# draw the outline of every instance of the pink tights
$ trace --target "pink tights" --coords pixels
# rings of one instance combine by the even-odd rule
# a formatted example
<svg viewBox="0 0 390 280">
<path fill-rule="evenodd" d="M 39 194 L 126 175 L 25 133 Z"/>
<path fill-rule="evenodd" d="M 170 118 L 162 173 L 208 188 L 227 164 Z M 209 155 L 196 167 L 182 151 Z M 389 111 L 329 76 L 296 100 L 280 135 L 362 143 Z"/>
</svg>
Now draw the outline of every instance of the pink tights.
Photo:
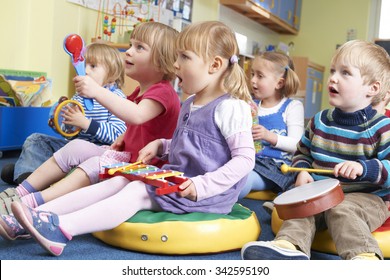
<svg viewBox="0 0 390 280">
<path fill-rule="evenodd" d="M 59 215 L 60 225 L 65 231 L 73 236 L 105 230 L 112 229 L 128 219 L 141 210 L 148 210 L 161 211 L 160 207 L 149 197 L 144 183 L 139 181 L 130 182 L 124 177 L 117 176 L 105 181 L 86 187 L 80 189 L 53 200 L 38 207 L 37 210 L 51 211 Z"/>
</svg>

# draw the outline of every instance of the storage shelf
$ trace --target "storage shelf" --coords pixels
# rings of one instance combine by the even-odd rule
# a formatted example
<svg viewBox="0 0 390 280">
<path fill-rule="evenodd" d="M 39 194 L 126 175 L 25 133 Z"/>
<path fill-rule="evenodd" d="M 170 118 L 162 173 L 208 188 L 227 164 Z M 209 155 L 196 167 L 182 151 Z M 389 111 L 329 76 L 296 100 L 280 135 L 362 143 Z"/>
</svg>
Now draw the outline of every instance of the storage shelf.
<svg viewBox="0 0 390 280">
<path fill-rule="evenodd" d="M 245 16 L 278 33 L 283 34 L 296 35 L 298 34 L 298 30 L 291 26 L 287 23 L 255 3 L 251 1 L 245 0 L 219 0 L 220 4 L 232 9 Z"/>
</svg>

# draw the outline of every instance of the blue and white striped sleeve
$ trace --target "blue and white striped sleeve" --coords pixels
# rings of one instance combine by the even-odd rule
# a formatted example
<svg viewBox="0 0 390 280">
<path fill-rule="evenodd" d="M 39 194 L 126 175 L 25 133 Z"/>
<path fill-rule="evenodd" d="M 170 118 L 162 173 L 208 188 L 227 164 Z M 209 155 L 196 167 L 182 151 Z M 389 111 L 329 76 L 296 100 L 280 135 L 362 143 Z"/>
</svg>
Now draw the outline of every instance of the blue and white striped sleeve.
<svg viewBox="0 0 390 280">
<path fill-rule="evenodd" d="M 113 143 L 117 137 L 121 135 L 125 132 L 126 128 L 125 122 L 121 120 L 110 112 L 108 110 L 95 100 L 94 101 L 94 109 L 89 111 L 84 108 L 86 117 L 91 120 L 90 126 L 86 131 L 82 131 L 79 135 L 79 137 L 90 141 L 99 144 L 104 144 L 109 145 Z M 115 89 L 113 93 L 121 97 L 126 98 L 123 92 L 119 89 Z M 77 100 L 82 98 L 78 96 L 75 96 L 74 99 L 80 102 L 84 106 L 82 100 Z"/>
</svg>

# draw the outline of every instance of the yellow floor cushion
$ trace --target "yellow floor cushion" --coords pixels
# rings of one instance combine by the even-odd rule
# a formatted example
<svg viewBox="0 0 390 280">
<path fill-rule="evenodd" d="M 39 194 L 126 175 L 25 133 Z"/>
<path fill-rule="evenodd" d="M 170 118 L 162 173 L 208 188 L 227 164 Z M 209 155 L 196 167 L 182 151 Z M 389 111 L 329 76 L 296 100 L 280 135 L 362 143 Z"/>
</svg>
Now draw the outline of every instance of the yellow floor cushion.
<svg viewBox="0 0 390 280">
<path fill-rule="evenodd" d="M 385 258 L 390 258 L 390 217 L 382 226 L 372 233 L 377 241 L 380 248 Z M 312 246 L 312 249 L 317 251 L 326 253 L 337 254 L 337 252 L 333 241 L 327 230 L 321 231 L 316 233 Z M 283 220 L 279 218 L 278 214 L 276 209 L 274 209 L 272 214 L 271 223 L 271 227 L 274 234 L 278 232 L 282 224 Z"/>
<path fill-rule="evenodd" d="M 110 245 L 130 250 L 158 254 L 204 254 L 235 250 L 239 250 L 245 243 L 257 240 L 260 234 L 261 230 L 259 222 L 255 213 L 238 203 L 234 205 L 231 213 L 227 215 L 204 213 L 174 214 L 166 212 L 139 211 L 136 215 L 112 230 L 98 232 L 92 233 L 95 237 Z"/>
<path fill-rule="evenodd" d="M 257 200 L 273 200 L 277 195 L 278 194 L 270 190 L 265 190 L 263 191 L 253 191 L 248 194 L 245 198 L 247 198 Z"/>
</svg>

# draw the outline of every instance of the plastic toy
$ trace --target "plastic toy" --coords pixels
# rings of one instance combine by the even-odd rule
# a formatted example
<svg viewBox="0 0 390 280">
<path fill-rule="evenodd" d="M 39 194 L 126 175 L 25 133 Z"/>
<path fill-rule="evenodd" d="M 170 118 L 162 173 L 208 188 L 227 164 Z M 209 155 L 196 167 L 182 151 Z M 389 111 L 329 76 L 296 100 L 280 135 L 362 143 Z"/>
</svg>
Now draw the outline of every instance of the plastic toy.
<svg viewBox="0 0 390 280">
<path fill-rule="evenodd" d="M 256 103 L 254 102 L 250 102 L 249 104 L 251 108 L 252 122 L 252 126 L 257 125 L 259 124 L 258 113 L 258 107 Z M 260 140 L 254 140 L 255 153 L 257 154 L 258 153 L 262 150 L 262 141 Z"/>
<path fill-rule="evenodd" d="M 132 181 L 138 180 L 150 185 L 156 187 L 156 194 L 161 195 L 168 194 L 179 190 L 179 185 L 187 180 L 187 178 L 183 177 L 181 172 L 169 170 L 163 170 L 151 165 L 140 164 L 142 162 L 136 162 L 134 163 L 119 163 L 107 166 L 103 166 L 103 172 L 99 175 L 100 179 L 104 179 L 109 178 L 113 176 L 123 176 Z"/>
<path fill-rule="evenodd" d="M 76 71 L 77 75 L 81 76 L 85 76 L 86 75 L 85 70 L 85 61 L 83 56 L 84 46 L 85 48 L 84 41 L 79 35 L 75 34 L 71 34 L 65 37 L 63 45 L 64 45 L 64 50 L 70 55 L 72 63 Z M 93 108 L 93 99 L 89 98 L 84 98 L 84 104 L 86 109 L 88 110 L 92 110 Z"/>
<path fill-rule="evenodd" d="M 58 133 L 67 138 L 71 138 L 75 136 L 80 132 L 81 128 L 75 126 L 69 125 L 64 124 L 63 122 L 64 118 L 62 117 L 61 113 L 65 106 L 78 106 L 82 113 L 84 114 L 84 110 L 81 104 L 78 102 L 74 100 L 70 100 L 66 97 L 63 96 L 59 98 L 59 101 L 54 104 L 51 109 L 49 113 L 49 118 L 48 125 L 57 133 Z"/>
</svg>

